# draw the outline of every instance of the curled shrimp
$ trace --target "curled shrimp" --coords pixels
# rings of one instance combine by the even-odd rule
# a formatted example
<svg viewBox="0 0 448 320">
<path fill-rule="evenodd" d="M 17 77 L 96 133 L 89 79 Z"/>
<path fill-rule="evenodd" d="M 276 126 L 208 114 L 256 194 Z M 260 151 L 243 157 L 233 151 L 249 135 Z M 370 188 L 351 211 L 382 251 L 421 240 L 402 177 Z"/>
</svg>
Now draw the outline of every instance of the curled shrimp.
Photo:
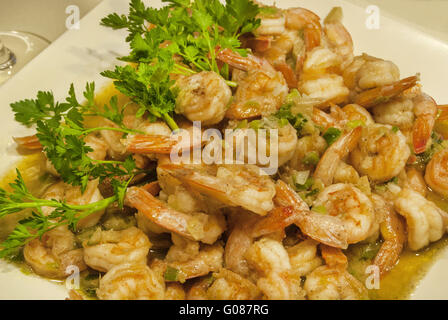
<svg viewBox="0 0 448 320">
<path fill-rule="evenodd" d="M 438 112 L 437 105 L 433 98 L 421 92 L 414 100 L 414 113 L 416 117 L 413 128 L 413 145 L 415 154 L 420 154 L 426 151 L 435 123 Z"/>
<path fill-rule="evenodd" d="M 344 225 L 343 221 L 330 215 L 324 215 L 311 211 L 308 206 L 299 195 L 286 184 L 283 181 L 279 180 L 276 185 L 277 191 L 275 201 L 278 206 L 289 207 L 293 210 L 294 215 L 296 218 L 295 223 L 304 234 L 317 241 L 338 248 L 347 248 L 348 235 Z"/>
<path fill-rule="evenodd" d="M 362 134 L 362 127 L 358 127 L 345 134 L 334 143 L 326 150 L 321 159 L 320 159 L 314 174 L 314 179 L 320 179 L 325 186 L 328 186 L 332 184 L 334 176 L 341 160 L 345 158 L 357 145 L 360 138 Z"/>
<path fill-rule="evenodd" d="M 164 261 L 165 265 L 178 270 L 177 280 L 183 282 L 186 280 L 204 276 L 212 272 L 218 272 L 223 266 L 223 258 L 224 250 L 218 242 L 213 245 L 205 245 L 195 254 L 188 259 L 180 260 L 175 260 L 173 256 L 170 256 Z"/>
<path fill-rule="evenodd" d="M 400 79 L 400 72 L 397 66 L 392 61 L 387 61 L 364 54 L 363 55 L 355 57 L 350 65 L 345 68 L 343 74 L 345 84 L 351 91 L 352 95 L 355 95 L 365 90 L 393 84 Z"/>
<path fill-rule="evenodd" d="M 298 85 L 299 91 L 314 99 L 318 99 L 323 101 L 317 106 L 322 107 L 326 107 L 332 103 L 341 103 L 346 101 L 349 95 L 349 90 L 344 83 L 343 77 L 336 73 L 335 70 L 339 67 L 341 60 L 339 56 L 338 56 L 329 49 L 325 47 L 317 47 L 308 53 L 304 62 L 301 78 Z"/>
<path fill-rule="evenodd" d="M 313 207 L 323 207 L 328 215 L 340 219 L 347 234 L 347 243 L 352 244 L 364 240 L 374 233 L 376 224 L 376 218 L 372 202 L 370 199 L 357 188 L 349 184 L 338 183 L 325 188 L 318 196 L 314 202 Z"/>
<path fill-rule="evenodd" d="M 226 117 L 232 119 L 243 119 L 255 117 L 262 115 L 266 116 L 275 112 L 283 103 L 289 90 L 288 86 L 285 79 L 282 74 L 274 69 L 265 59 L 261 59 L 251 55 L 247 57 L 243 57 L 235 53 L 228 49 L 218 51 L 217 58 L 235 68 L 246 72 L 241 78 L 237 80 L 238 86 L 233 101 L 227 111 Z"/>
<path fill-rule="evenodd" d="M 410 155 L 410 151 L 405 136 L 399 131 L 394 132 L 393 128 L 388 125 L 376 124 L 363 128 L 362 135 L 356 148 L 351 152 L 350 157 L 352 163 L 355 168 L 360 173 L 367 176 L 374 181 L 381 182 L 389 180 L 398 175 L 405 166 Z"/>
<path fill-rule="evenodd" d="M 75 249 L 75 235 L 65 226 L 61 226 L 45 233 L 41 239 L 34 239 L 26 244 L 23 251 L 25 262 L 32 267 L 33 271 L 39 275 L 54 279 L 61 279 L 67 277 L 71 272 L 65 269 L 71 265 L 77 266 L 81 272 L 87 268 L 83 260 L 83 249 Z"/>
<path fill-rule="evenodd" d="M 228 269 L 240 275 L 245 276 L 249 276 L 249 268 L 245 256 L 247 251 L 253 243 L 254 235 L 252 234 L 255 223 L 259 220 L 258 216 L 245 212 L 237 212 L 231 216 L 232 226 L 225 248 L 225 264 Z"/>
<path fill-rule="evenodd" d="M 265 299 L 286 300 L 292 300 L 303 299 L 304 293 L 300 285 L 300 277 L 293 273 L 288 253 L 280 241 L 264 237 L 253 243 L 246 254 L 247 261 L 252 269 L 256 271 L 257 281 L 257 286 L 263 294 Z"/>
<path fill-rule="evenodd" d="M 53 199 L 68 202 L 66 203 L 77 205 L 83 205 L 103 200 L 103 196 L 98 188 L 99 182 L 98 180 L 92 180 L 87 183 L 86 191 L 82 192 L 80 186 L 72 186 L 63 182 L 59 182 L 49 187 L 46 191 L 43 196 L 44 199 Z M 87 228 L 96 225 L 104 214 L 105 210 L 101 210 L 91 214 L 88 216 L 78 221 L 77 227 L 81 229 Z M 55 209 L 47 207 L 42 207 L 44 214 L 49 214 Z"/>
<path fill-rule="evenodd" d="M 353 42 L 352 38 L 350 34 L 347 30 L 342 23 L 342 9 L 339 7 L 334 7 L 325 19 L 324 22 L 324 27 L 323 29 L 325 36 L 329 43 L 331 49 L 342 58 L 341 70 L 343 70 L 352 62 L 354 57 L 353 52 Z"/>
<path fill-rule="evenodd" d="M 242 277 L 238 274 L 222 267 L 219 272 L 213 274 L 214 281 L 208 289 L 206 293 L 208 299 L 217 300 L 253 300 L 259 298 L 261 294 L 260 290 L 250 281 Z"/>
<path fill-rule="evenodd" d="M 383 216 L 383 220 L 380 225 L 380 231 L 384 241 L 373 261 L 373 265 L 379 266 L 380 276 L 384 276 L 386 274 L 394 267 L 397 262 L 406 242 L 406 225 L 402 218 L 394 211 L 392 207 L 385 202 L 381 197 L 377 195 L 372 196 L 375 205 L 375 209 L 379 211 L 379 215 Z"/>
<path fill-rule="evenodd" d="M 429 187 L 436 192 L 445 197 L 448 197 L 448 149 L 443 149 L 435 154 L 427 165 L 425 173 L 425 180 Z"/>
<path fill-rule="evenodd" d="M 84 260 L 88 266 L 96 270 L 104 272 L 109 270 L 116 266 L 125 263 L 136 264 L 146 264 L 147 257 L 151 244 L 145 234 L 138 228 L 133 227 L 119 231 L 112 230 L 104 231 L 100 229 L 93 233 L 89 240 L 84 241 L 83 245 L 84 249 Z"/>
<path fill-rule="evenodd" d="M 165 289 L 165 283 L 161 277 L 157 275 L 154 271 L 144 264 L 128 264 L 124 263 L 116 266 L 109 270 L 100 280 L 99 287 L 96 292 L 99 299 L 104 300 L 159 300 L 164 299 Z"/>
<path fill-rule="evenodd" d="M 285 15 L 285 25 L 287 29 L 299 31 L 299 30 L 303 30 L 306 50 L 306 53 L 310 51 L 314 48 L 320 45 L 322 28 L 320 22 L 320 17 L 311 11 L 303 8 L 298 7 L 296 8 L 290 8 L 286 10 Z"/>
<path fill-rule="evenodd" d="M 262 175 L 258 167 L 250 165 L 217 165 L 213 166 L 191 165 L 163 164 L 158 166 L 194 190 L 219 201 L 226 205 L 233 207 L 242 207 L 260 215 L 266 215 L 274 206 L 272 200 L 275 194 L 275 185 L 269 176 Z"/>
<path fill-rule="evenodd" d="M 308 299 L 315 300 L 352 300 L 367 299 L 368 296 L 366 288 L 346 270 L 347 264 L 347 259 L 343 253 L 338 249 L 333 248 L 326 246 L 321 246 L 322 255 L 326 261 L 326 265 L 319 267 L 306 277 L 304 288 L 307 294 Z"/>
<path fill-rule="evenodd" d="M 404 188 L 398 195 L 395 200 L 394 203 L 395 208 L 399 214 L 405 217 L 407 226 L 408 236 L 407 243 L 410 249 L 414 251 L 420 250 L 430 243 L 438 240 L 442 237 L 446 230 L 446 226 L 448 221 L 448 214 L 435 205 L 433 202 L 428 200 L 416 191 L 406 188 Z"/>
<path fill-rule="evenodd" d="M 211 71 L 205 71 L 186 77 L 181 77 L 176 82 L 176 86 L 180 89 L 176 101 L 176 112 L 184 115 L 191 121 L 201 121 L 203 125 L 211 125 L 219 123 L 224 118 L 228 104 L 232 96 L 232 92 L 222 77 L 216 73 Z"/>
<path fill-rule="evenodd" d="M 318 255 L 317 251 L 318 243 L 317 241 L 311 239 L 307 239 L 298 243 L 297 245 L 287 248 L 288 253 L 292 269 L 294 274 L 301 277 L 306 276 L 322 264 L 322 259 Z"/>
<path fill-rule="evenodd" d="M 165 203 L 158 199 L 142 188 L 135 187 L 131 187 L 126 194 L 126 203 L 131 207 L 135 208 L 146 217 L 150 221 L 166 230 L 176 233 L 190 240 L 198 240 L 210 244 L 214 243 L 225 229 L 225 222 L 219 217 L 215 215 L 208 215 L 201 213 L 193 214 L 189 214 L 181 212 L 172 208 Z"/>
</svg>

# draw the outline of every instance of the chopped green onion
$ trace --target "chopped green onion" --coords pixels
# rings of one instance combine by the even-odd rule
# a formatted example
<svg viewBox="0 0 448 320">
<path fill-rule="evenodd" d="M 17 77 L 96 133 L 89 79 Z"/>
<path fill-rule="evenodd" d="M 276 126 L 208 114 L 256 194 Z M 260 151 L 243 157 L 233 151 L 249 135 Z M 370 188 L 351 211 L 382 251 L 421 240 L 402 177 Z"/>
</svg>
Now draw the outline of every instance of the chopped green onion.
<svg viewBox="0 0 448 320">
<path fill-rule="evenodd" d="M 336 140 L 338 140 L 342 133 L 339 129 L 332 127 L 331 127 L 323 134 L 323 138 L 325 139 L 328 145 L 329 146 L 333 144 Z"/>
<path fill-rule="evenodd" d="M 319 206 L 314 206 L 312 207 L 312 211 L 316 212 L 317 213 L 323 214 L 327 214 L 327 210 L 325 206 L 321 205 L 317 205 Z"/>
<path fill-rule="evenodd" d="M 306 165 L 310 165 L 314 166 L 318 164 L 319 160 L 320 160 L 319 155 L 316 151 L 310 151 L 312 152 L 308 152 L 302 160 L 302 163 Z"/>
<path fill-rule="evenodd" d="M 165 272 L 164 276 L 165 280 L 170 281 L 177 281 L 178 276 L 179 272 L 179 270 L 175 268 L 168 266 Z"/>
</svg>

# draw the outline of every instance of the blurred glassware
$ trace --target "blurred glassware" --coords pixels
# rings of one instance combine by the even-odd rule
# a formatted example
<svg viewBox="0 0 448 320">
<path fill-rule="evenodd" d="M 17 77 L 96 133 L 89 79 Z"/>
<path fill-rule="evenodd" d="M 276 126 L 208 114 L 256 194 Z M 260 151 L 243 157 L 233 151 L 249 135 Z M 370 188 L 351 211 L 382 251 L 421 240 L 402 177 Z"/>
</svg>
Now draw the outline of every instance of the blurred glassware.
<svg viewBox="0 0 448 320">
<path fill-rule="evenodd" d="M 36 56 L 50 44 L 50 42 L 44 38 L 34 34 L 26 32 L 10 31 L 0 31 L 0 86 L 26 65 L 31 60 Z"/>
</svg>

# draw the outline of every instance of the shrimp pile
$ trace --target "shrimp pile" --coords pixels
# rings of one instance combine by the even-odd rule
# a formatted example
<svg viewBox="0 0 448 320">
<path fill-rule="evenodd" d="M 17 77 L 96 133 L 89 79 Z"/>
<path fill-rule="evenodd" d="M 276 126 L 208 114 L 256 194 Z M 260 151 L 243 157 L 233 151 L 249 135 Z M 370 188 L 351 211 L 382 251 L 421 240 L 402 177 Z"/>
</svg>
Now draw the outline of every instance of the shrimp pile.
<svg viewBox="0 0 448 320">
<path fill-rule="evenodd" d="M 418 74 L 401 77 L 399 67 L 395 63 L 365 54 L 355 57 L 352 37 L 343 24 L 342 8 L 334 8 L 324 20 L 305 8 L 288 8 L 265 7 L 258 16 L 261 22 L 258 29 L 242 37 L 243 46 L 251 49 L 247 56 L 219 46 L 214 53 L 219 66 L 226 64 L 231 82 L 212 70 L 177 76 L 172 85 L 178 88 L 176 102 L 176 120 L 184 132 L 193 132 L 193 121 L 200 121 L 204 127 L 230 131 L 236 141 L 240 134 L 257 133 L 265 129 L 276 130 L 278 141 L 269 143 L 258 138 L 248 147 L 242 163 L 177 163 L 168 156 L 176 145 L 170 137 L 171 129 L 163 122 L 153 122 L 131 113 L 125 115 L 124 124 L 141 133 L 124 136 L 119 132 L 102 131 L 87 138 L 92 157 L 98 160 L 115 160 L 133 156 L 143 173 L 132 180 L 127 190 L 123 209 L 114 206 L 83 219 L 74 234 L 63 225 L 28 243 L 24 249 L 24 260 L 38 275 L 60 279 L 67 276 L 66 267 L 75 264 L 83 273 L 99 275 L 95 296 L 103 299 L 368 299 L 368 290 L 365 283 L 350 273 L 350 258 L 346 249 L 363 244 L 377 244 L 379 249 L 369 260 L 383 278 L 394 268 L 404 250 L 419 251 L 442 238 L 448 229 L 448 214 L 428 198 L 429 193 L 448 198 L 448 148 L 437 128 L 439 109 L 435 100 L 423 91 Z M 107 180 L 88 182 L 86 192 L 59 182 L 47 188 L 45 199 L 64 199 L 67 203 L 84 204 L 106 198 L 111 189 Z M 278 159 L 276 173 L 264 173 L 266 164 L 258 160 L 248 164 L 248 158 L 263 148 Z M 211 144 L 194 142 L 183 145 L 178 152 L 189 155 L 210 148 Z M 31 150 L 39 149 L 39 144 L 31 137 L 15 139 L 21 147 Z M 215 153 L 228 151 L 224 139 L 215 141 Z M 45 170 L 59 178 L 49 162 Z M 145 178 L 145 172 L 152 171 L 156 181 Z M 52 210 L 43 210 L 47 216 Z"/>
</svg>

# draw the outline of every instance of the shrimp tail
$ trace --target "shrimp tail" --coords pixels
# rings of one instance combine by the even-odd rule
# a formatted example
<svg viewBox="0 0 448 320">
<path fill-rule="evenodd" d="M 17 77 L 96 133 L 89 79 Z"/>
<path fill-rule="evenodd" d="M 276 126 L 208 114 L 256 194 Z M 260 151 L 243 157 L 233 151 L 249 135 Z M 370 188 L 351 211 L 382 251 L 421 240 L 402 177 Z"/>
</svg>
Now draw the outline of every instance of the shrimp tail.
<svg viewBox="0 0 448 320">
<path fill-rule="evenodd" d="M 365 91 L 362 92 L 355 97 L 354 103 L 358 104 L 366 108 L 369 108 L 382 103 L 386 102 L 392 98 L 400 94 L 406 90 L 416 85 L 419 80 L 419 75 L 415 75 L 395 82 L 391 84 L 382 86 Z"/>
<path fill-rule="evenodd" d="M 315 171 L 314 176 L 315 179 L 320 179 L 325 186 L 328 186 L 332 184 L 334 176 L 339 165 L 340 160 L 347 156 L 356 146 L 362 134 L 362 127 L 360 126 L 345 134 L 329 147 L 324 154 L 320 160 Z"/>
<path fill-rule="evenodd" d="M 402 217 L 401 217 L 390 208 L 386 212 L 385 220 L 380 224 L 380 230 L 384 241 L 373 262 L 373 264 L 379 267 L 381 277 L 388 273 L 396 264 L 403 249 L 406 241 L 406 227 Z"/>
<path fill-rule="evenodd" d="M 277 205 L 293 208 L 296 220 L 294 222 L 304 234 L 317 241 L 333 247 L 345 249 L 348 247 L 348 237 L 346 229 L 341 221 L 335 217 L 328 215 L 324 215 L 313 212 L 310 211 L 308 205 L 301 199 L 299 195 L 290 188 L 287 184 L 280 180 L 277 182 L 276 189 L 277 191 L 275 201 Z"/>
<path fill-rule="evenodd" d="M 426 115 L 418 117 L 414 123 L 413 130 L 413 146 L 415 154 L 420 154 L 426 151 L 428 143 L 431 137 L 432 131 L 435 124 L 435 118 L 430 115 Z"/>
<path fill-rule="evenodd" d="M 16 142 L 19 147 L 28 150 L 40 150 L 44 149 L 38 138 L 35 134 L 30 136 L 20 137 L 13 137 L 14 141 Z"/>
<path fill-rule="evenodd" d="M 151 221 L 160 226 L 191 240 L 196 240 L 188 230 L 188 215 L 177 211 L 169 207 L 164 203 L 156 198 L 143 188 L 136 187 L 132 187 L 127 190 L 125 201 L 126 205 L 135 208 Z"/>
<path fill-rule="evenodd" d="M 217 59 L 227 64 L 236 69 L 247 71 L 251 69 L 259 69 L 262 67 L 262 63 L 259 59 L 254 56 L 250 55 L 246 57 L 244 57 L 239 54 L 234 52 L 227 48 L 217 52 Z"/>
</svg>

